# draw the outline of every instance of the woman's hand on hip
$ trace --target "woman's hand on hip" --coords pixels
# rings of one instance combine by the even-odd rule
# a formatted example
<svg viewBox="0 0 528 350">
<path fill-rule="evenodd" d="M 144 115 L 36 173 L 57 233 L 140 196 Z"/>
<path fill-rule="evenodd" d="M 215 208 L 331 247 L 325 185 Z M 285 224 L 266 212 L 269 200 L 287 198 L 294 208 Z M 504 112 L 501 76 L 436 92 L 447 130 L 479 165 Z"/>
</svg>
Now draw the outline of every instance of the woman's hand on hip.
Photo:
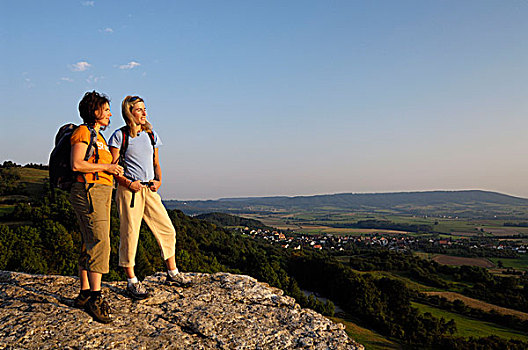
<svg viewBox="0 0 528 350">
<path fill-rule="evenodd" d="M 156 192 L 158 192 L 157 191 L 161 185 L 161 182 L 157 180 L 152 180 L 149 187 L 151 191 Z"/>
<path fill-rule="evenodd" d="M 136 181 L 134 181 L 130 184 L 129 189 L 134 192 L 138 192 L 138 191 L 147 186 L 140 184 L 142 183 L 138 180 Z"/>
</svg>

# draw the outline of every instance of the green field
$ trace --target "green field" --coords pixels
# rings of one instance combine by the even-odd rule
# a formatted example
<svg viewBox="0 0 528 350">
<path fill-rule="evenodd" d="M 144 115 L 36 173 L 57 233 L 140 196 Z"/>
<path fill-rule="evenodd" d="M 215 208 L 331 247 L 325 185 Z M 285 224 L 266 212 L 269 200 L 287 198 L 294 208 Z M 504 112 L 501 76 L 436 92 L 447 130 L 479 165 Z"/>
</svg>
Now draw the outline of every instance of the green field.
<svg viewBox="0 0 528 350">
<path fill-rule="evenodd" d="M 505 220 L 454 218 L 427 216 L 396 215 L 392 212 L 381 212 L 377 210 L 369 213 L 337 209 L 333 211 L 329 209 L 308 211 L 296 210 L 290 212 L 283 210 L 274 213 L 241 215 L 259 220 L 268 225 L 274 227 L 292 229 L 299 233 L 314 235 L 330 234 L 341 235 L 359 235 L 363 234 L 360 229 L 348 228 L 334 228 L 333 225 L 347 225 L 354 224 L 359 221 L 372 219 L 377 220 L 387 220 L 397 224 L 426 225 L 430 226 L 437 236 L 456 240 L 471 237 L 500 237 L 500 235 L 494 236 L 493 231 L 511 231 L 513 235 L 521 234 L 528 235 L 528 227 L 504 227 Z M 408 236 L 422 236 L 424 235 L 410 232 Z M 390 231 L 380 229 L 374 231 L 379 232 Z M 524 240 L 528 245 L 528 237 Z"/>
<path fill-rule="evenodd" d="M 488 232 L 482 232 L 479 228 L 488 229 L 503 229 L 504 221 L 498 220 L 482 220 L 434 217 L 410 216 L 399 216 L 392 213 L 383 213 L 377 212 L 370 214 L 338 211 L 330 212 L 322 211 L 302 212 L 294 212 L 288 213 L 284 211 L 277 215 L 271 214 L 261 215 L 253 214 L 247 216 L 261 221 L 268 225 L 275 227 L 289 227 L 294 229 L 299 233 L 316 235 L 325 234 L 344 234 L 351 235 L 362 234 L 358 229 L 334 228 L 329 226 L 337 224 L 353 224 L 359 221 L 371 219 L 380 220 L 387 220 L 399 224 L 427 225 L 432 227 L 434 231 L 453 239 L 458 239 L 460 232 L 460 237 L 475 236 L 485 236 L 489 237 L 494 236 Z M 509 228 L 521 233 L 528 233 L 528 228 Z M 424 234 L 409 233 L 410 236 L 422 235 Z M 386 230 L 375 230 L 381 232 Z"/>
<path fill-rule="evenodd" d="M 17 201 L 21 201 L 28 200 L 27 195 L 34 198 L 40 196 L 44 193 L 44 185 L 48 176 L 48 171 L 39 169 L 31 168 L 26 168 L 18 167 L 14 168 L 20 177 L 20 179 L 16 183 L 18 190 L 16 195 L 10 195 L 0 196 L 0 202 L 6 200 Z"/>
<path fill-rule="evenodd" d="M 48 170 L 43 170 L 31 168 L 19 168 L 19 173 L 21 177 L 20 183 L 24 186 L 27 193 L 31 196 L 37 196 L 43 194 L 43 188 L 42 184 L 46 182 L 45 181 L 48 176 Z"/>
<path fill-rule="evenodd" d="M 504 258 L 490 258 L 490 259 L 493 263 L 497 265 L 498 261 L 502 261 L 504 268 L 512 268 L 518 270 L 528 271 L 528 254 L 521 254 L 519 258 L 512 259 Z"/>
<path fill-rule="evenodd" d="M 519 331 L 513 330 L 488 322 L 478 320 L 455 313 L 446 311 L 426 305 L 414 302 L 412 302 L 412 306 L 417 308 L 423 313 L 428 312 L 437 317 L 442 317 L 447 321 L 454 319 L 457 327 L 457 332 L 455 335 L 463 337 L 480 337 L 497 336 L 508 339 L 512 338 L 524 341 L 528 341 L 528 333 L 523 333 Z"/>
<path fill-rule="evenodd" d="M 20 176 L 20 180 L 16 181 L 15 183 L 17 190 L 17 194 L 5 195 L 0 195 L 0 216 L 11 213 L 15 207 L 16 203 L 30 202 L 34 199 L 41 197 L 44 193 L 45 189 L 44 185 L 48 176 L 48 171 L 39 169 L 18 167 L 14 168 Z"/>
</svg>

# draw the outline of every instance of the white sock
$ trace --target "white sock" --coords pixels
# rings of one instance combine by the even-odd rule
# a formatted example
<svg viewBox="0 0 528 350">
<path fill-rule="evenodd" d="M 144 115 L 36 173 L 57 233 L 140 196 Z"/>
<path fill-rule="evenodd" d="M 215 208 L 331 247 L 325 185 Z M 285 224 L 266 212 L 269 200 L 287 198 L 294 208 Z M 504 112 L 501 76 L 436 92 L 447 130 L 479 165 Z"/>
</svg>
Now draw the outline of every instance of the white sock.
<svg viewBox="0 0 528 350">
<path fill-rule="evenodd" d="M 178 268 L 177 268 L 173 270 L 168 270 L 168 273 L 170 277 L 175 277 L 179 272 Z"/>
<path fill-rule="evenodd" d="M 133 284 L 134 284 L 139 282 L 137 278 L 138 277 L 135 277 L 131 278 L 127 278 L 128 283 Z"/>
</svg>

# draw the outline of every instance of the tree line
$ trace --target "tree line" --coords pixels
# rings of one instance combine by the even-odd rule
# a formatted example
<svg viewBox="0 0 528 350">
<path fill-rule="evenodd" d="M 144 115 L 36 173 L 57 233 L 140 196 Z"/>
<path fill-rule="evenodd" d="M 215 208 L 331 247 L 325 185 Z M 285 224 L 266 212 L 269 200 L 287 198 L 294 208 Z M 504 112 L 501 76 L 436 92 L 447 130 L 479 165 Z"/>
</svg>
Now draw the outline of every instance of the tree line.
<svg viewBox="0 0 528 350">
<path fill-rule="evenodd" d="M 223 213 L 215 212 L 211 213 L 207 213 L 194 216 L 198 219 L 207 221 L 212 223 L 218 226 L 234 226 L 249 227 L 253 229 L 274 230 L 273 228 L 263 224 L 262 222 L 258 220 L 245 218 Z"/>
</svg>

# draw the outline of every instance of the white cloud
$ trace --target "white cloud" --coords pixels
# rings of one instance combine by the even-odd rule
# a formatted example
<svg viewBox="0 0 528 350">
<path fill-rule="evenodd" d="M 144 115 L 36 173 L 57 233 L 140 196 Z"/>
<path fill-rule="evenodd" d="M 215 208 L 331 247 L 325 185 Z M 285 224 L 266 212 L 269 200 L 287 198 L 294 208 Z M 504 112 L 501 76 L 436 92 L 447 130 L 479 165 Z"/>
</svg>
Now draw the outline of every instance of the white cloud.
<svg viewBox="0 0 528 350">
<path fill-rule="evenodd" d="M 118 66 L 119 69 L 132 69 L 136 67 L 140 66 L 140 63 L 133 61 L 132 61 L 127 64 Z"/>
<path fill-rule="evenodd" d="M 30 78 L 25 78 L 24 80 L 27 88 L 34 88 L 35 86 L 35 85 Z"/>
<path fill-rule="evenodd" d="M 62 81 L 69 82 L 73 82 L 75 81 L 71 78 L 67 77 L 61 77 L 60 80 Z"/>
<path fill-rule="evenodd" d="M 85 71 L 92 66 L 92 65 L 85 61 L 81 61 L 74 64 L 70 65 L 70 69 L 73 71 Z"/>
<path fill-rule="evenodd" d="M 108 27 L 107 27 L 102 30 L 102 31 L 106 33 L 113 33 L 114 31 L 112 28 Z"/>
<path fill-rule="evenodd" d="M 83 6 L 90 7 L 94 7 L 95 3 L 95 1 L 83 1 L 81 2 Z"/>
<path fill-rule="evenodd" d="M 99 80 L 104 79 L 104 76 L 96 76 L 90 75 L 86 80 L 86 82 L 91 84 L 93 83 L 97 83 Z"/>
<path fill-rule="evenodd" d="M 35 85 L 29 77 L 27 72 L 23 72 L 22 74 L 24 81 L 26 87 L 30 89 L 35 87 Z"/>
</svg>

